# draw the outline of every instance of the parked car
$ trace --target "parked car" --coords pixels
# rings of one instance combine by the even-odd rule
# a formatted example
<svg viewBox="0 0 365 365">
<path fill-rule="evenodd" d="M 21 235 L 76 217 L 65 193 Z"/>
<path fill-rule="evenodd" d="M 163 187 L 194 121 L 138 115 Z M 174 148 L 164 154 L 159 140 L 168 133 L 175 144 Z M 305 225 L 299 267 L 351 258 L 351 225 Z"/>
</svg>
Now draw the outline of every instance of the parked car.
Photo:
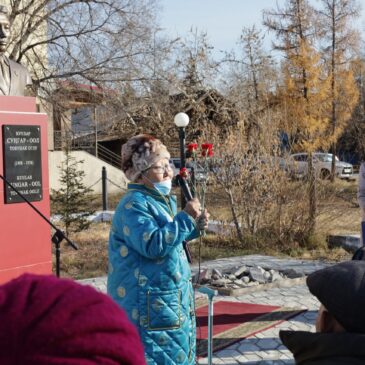
<svg viewBox="0 0 365 365">
<path fill-rule="evenodd" d="M 254 156 L 253 155 L 246 159 L 240 159 L 236 158 L 230 161 L 215 160 L 215 164 L 211 166 L 211 171 L 215 176 L 222 175 L 226 178 L 229 177 L 229 179 L 235 181 L 239 181 L 243 174 L 247 176 L 255 174 L 266 174 L 269 169 L 273 170 L 276 168 L 285 168 L 284 163 L 284 159 L 280 157 L 274 156 L 262 156 L 258 155 Z"/>
<path fill-rule="evenodd" d="M 282 166 L 292 177 L 297 178 L 301 178 L 305 177 L 308 173 L 308 153 L 297 153 L 290 155 L 289 160 L 286 164 L 282 164 Z M 320 178 L 325 179 L 329 178 L 331 173 L 332 157 L 333 155 L 329 153 L 321 153 L 317 152 L 312 154 L 313 165 L 315 172 Z M 349 163 L 341 161 L 335 155 L 335 174 L 338 178 L 343 179 L 347 179 L 351 177 L 353 173 L 353 166 Z"/>
</svg>

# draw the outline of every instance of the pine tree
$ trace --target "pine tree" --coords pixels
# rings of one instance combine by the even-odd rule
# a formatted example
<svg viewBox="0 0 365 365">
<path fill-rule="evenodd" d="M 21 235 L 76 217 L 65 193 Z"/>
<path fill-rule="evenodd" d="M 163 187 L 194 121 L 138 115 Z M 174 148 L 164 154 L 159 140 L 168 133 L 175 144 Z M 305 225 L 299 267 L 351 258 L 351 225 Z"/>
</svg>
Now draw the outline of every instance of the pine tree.
<svg viewBox="0 0 365 365">
<path fill-rule="evenodd" d="M 94 211 L 90 209 L 90 194 L 92 190 L 84 185 L 83 180 L 86 173 L 79 166 L 83 164 L 83 160 L 77 161 L 71 154 L 68 148 L 64 149 L 65 159 L 60 167 L 61 171 L 61 175 L 59 180 L 62 188 L 57 191 L 53 190 L 51 198 L 52 202 L 56 203 L 58 209 L 57 210 L 61 217 L 62 222 L 64 223 L 66 236 L 71 232 L 78 232 L 88 228 L 91 223 L 87 218 L 90 215 L 94 213 Z"/>
</svg>

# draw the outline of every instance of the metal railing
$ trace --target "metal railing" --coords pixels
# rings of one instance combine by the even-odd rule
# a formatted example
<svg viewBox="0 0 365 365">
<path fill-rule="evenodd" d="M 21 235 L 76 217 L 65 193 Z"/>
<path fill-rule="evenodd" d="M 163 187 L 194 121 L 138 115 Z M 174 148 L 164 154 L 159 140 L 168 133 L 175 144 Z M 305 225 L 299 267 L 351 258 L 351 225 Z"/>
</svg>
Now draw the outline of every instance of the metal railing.
<svg viewBox="0 0 365 365">
<path fill-rule="evenodd" d="M 96 157 L 97 157 L 110 164 L 118 168 L 122 167 L 121 166 L 122 161 L 121 160 L 121 156 L 113 152 L 107 148 L 99 144 L 97 144 L 96 153 Z"/>
<path fill-rule="evenodd" d="M 64 130 L 60 131 L 54 131 L 54 150 L 60 150 L 68 146 L 72 150 L 91 148 L 95 146 L 95 134 L 91 133 L 79 134 L 76 135 L 73 131 L 69 130 Z"/>
<path fill-rule="evenodd" d="M 61 131 L 54 131 L 54 150 L 61 150 L 67 146 L 71 150 L 81 150 L 85 151 L 118 168 L 122 167 L 121 166 L 121 156 L 113 152 L 99 143 L 96 143 L 96 138 L 95 133 L 91 133 L 77 134 L 70 130 L 65 130 Z"/>
</svg>

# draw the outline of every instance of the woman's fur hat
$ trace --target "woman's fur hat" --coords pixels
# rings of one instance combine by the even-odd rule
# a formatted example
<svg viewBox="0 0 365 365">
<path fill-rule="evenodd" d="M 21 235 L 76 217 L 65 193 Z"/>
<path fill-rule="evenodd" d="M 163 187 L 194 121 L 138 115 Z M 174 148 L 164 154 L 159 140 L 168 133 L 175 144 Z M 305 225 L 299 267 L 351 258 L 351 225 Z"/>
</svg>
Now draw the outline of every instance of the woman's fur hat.
<svg viewBox="0 0 365 365">
<path fill-rule="evenodd" d="M 170 159 L 170 155 L 165 145 L 158 139 L 152 136 L 145 134 L 140 134 L 128 140 L 122 147 L 122 169 L 130 181 L 137 181 L 140 177 L 142 172 L 150 168 L 153 164 L 164 158 Z"/>
</svg>

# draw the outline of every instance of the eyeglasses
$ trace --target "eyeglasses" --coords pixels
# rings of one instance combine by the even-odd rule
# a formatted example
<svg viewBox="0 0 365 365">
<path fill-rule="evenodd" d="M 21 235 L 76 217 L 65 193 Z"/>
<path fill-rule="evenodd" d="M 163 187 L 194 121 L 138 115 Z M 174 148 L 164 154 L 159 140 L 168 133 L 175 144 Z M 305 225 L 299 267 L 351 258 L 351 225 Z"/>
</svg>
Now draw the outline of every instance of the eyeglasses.
<svg viewBox="0 0 365 365">
<path fill-rule="evenodd" d="M 167 173 L 171 170 L 171 166 L 169 165 L 166 165 L 162 166 L 151 166 L 150 169 L 153 169 L 156 173 L 161 174 Z"/>
</svg>

